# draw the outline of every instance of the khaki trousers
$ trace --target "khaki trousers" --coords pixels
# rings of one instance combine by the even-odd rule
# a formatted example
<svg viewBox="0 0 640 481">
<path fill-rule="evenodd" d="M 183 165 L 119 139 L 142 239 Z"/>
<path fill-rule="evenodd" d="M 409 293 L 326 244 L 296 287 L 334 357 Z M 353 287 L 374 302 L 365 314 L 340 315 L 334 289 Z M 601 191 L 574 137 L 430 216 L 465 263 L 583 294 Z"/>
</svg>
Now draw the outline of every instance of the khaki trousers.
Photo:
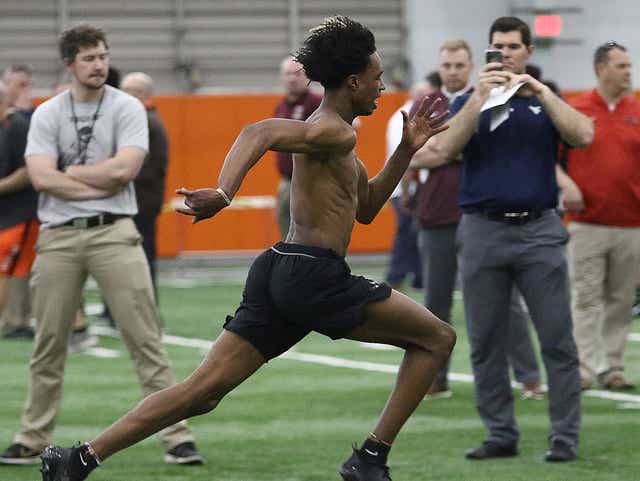
<svg viewBox="0 0 640 481">
<path fill-rule="evenodd" d="M 0 326 L 3 333 L 7 332 L 19 327 L 27 327 L 30 325 L 29 296 L 29 277 L 8 277 L 8 296 L 7 303 L 0 317 Z"/>
<path fill-rule="evenodd" d="M 145 396 L 174 384 L 175 380 L 166 352 L 162 346 L 156 306 L 147 262 L 141 246 L 141 238 L 131 219 L 122 219 L 113 224 L 87 229 L 65 227 L 43 230 L 36 245 L 37 255 L 32 269 L 31 282 L 32 311 L 36 321 L 36 337 L 30 364 L 30 382 L 28 395 L 22 418 L 22 428 L 13 441 L 37 450 L 51 443 L 52 432 L 60 406 L 68 341 L 76 311 L 79 307 L 84 284 L 88 274 L 96 280 L 118 326 L 134 364 L 137 375 Z M 185 441 L 193 441 L 193 437 L 183 421 L 158 433 L 165 451 Z M 87 407 L 88 414 L 99 406 Z"/>
<path fill-rule="evenodd" d="M 640 228 L 627 228 L 572 222 L 568 228 L 571 235 L 569 246 L 571 273 L 574 294 L 573 301 L 574 333 L 579 353 L 582 379 L 593 381 L 597 376 L 611 371 L 622 370 L 624 366 L 623 357 L 625 345 L 631 324 L 631 311 L 640 261 Z"/>
</svg>

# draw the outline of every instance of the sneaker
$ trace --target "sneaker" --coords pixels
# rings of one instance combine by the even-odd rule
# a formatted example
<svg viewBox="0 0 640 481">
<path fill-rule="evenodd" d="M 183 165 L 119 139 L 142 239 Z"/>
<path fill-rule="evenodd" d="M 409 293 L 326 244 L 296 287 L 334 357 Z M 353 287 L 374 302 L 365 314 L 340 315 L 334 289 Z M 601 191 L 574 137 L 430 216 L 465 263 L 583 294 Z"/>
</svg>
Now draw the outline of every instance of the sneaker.
<svg viewBox="0 0 640 481">
<path fill-rule="evenodd" d="M 452 392 L 448 386 L 439 385 L 434 383 L 429 389 L 425 395 L 425 399 L 444 399 L 452 397 Z"/>
<path fill-rule="evenodd" d="M 392 481 L 390 477 L 390 471 L 388 466 L 380 464 L 374 464 L 365 460 L 360 451 L 354 447 L 352 455 L 342 466 L 339 472 L 344 481 Z"/>
<path fill-rule="evenodd" d="M 502 445 L 489 441 L 485 441 L 480 447 L 466 451 L 465 456 L 466 459 L 475 460 L 482 460 L 494 458 L 513 457 L 519 454 L 516 444 Z"/>
<path fill-rule="evenodd" d="M 534 382 L 530 383 L 523 383 L 522 392 L 521 396 L 523 400 L 543 400 L 544 398 L 545 392 L 542 388 L 539 382 Z"/>
<path fill-rule="evenodd" d="M 98 341 L 97 336 L 90 333 L 88 326 L 81 329 L 75 330 L 71 333 L 69 340 L 69 353 L 79 353 L 87 351 L 88 349 L 97 345 Z"/>
<path fill-rule="evenodd" d="M 199 452 L 196 447 L 194 442 L 185 442 L 177 445 L 165 453 L 165 462 L 169 464 L 190 465 L 201 465 L 206 462 L 204 457 Z"/>
<path fill-rule="evenodd" d="M 581 377 L 580 383 L 581 387 L 581 391 L 583 391 L 590 390 L 593 386 L 593 382 L 590 378 Z"/>
<path fill-rule="evenodd" d="M 25 340 L 30 340 L 34 339 L 35 335 L 34 329 L 29 326 L 19 326 L 5 332 L 2 337 L 5 339 L 20 340 L 24 339 Z"/>
<path fill-rule="evenodd" d="M 0 454 L 0 464 L 15 465 L 30 465 L 39 464 L 40 460 L 40 451 L 32 449 L 24 445 L 18 443 L 14 443 L 7 448 L 4 452 Z"/>
<path fill-rule="evenodd" d="M 622 372 L 618 371 L 612 371 L 601 377 L 600 376 L 600 381 L 605 388 L 611 390 L 631 390 L 635 389 L 635 384 L 630 381 L 626 379 Z"/>
<path fill-rule="evenodd" d="M 563 441 L 558 439 L 554 439 L 551 443 L 550 449 L 546 453 L 544 459 L 548 462 L 566 462 L 575 460 L 577 456 L 575 448 Z"/>
</svg>

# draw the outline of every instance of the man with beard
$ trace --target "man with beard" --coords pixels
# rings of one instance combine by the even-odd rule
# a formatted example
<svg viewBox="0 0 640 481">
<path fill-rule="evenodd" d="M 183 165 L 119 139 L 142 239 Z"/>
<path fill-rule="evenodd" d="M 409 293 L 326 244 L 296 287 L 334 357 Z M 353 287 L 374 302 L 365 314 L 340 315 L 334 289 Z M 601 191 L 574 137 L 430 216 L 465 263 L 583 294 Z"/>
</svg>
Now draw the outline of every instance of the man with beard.
<svg viewBox="0 0 640 481">
<path fill-rule="evenodd" d="M 33 185 L 40 193 L 38 211 L 41 227 L 36 257 L 32 270 L 32 310 L 37 322 L 35 343 L 31 360 L 29 391 L 22 418 L 22 425 L 12 444 L 0 457 L 0 462 L 14 465 L 38 463 L 41 451 L 49 444 L 61 401 L 65 362 L 72 321 L 79 306 L 84 283 L 89 273 L 96 280 L 112 311 L 134 363 L 145 395 L 171 386 L 175 381 L 161 338 L 148 264 L 141 246 L 141 238 L 132 220 L 137 211 L 133 182 L 148 151 L 148 130 L 145 109 L 137 99 L 105 84 L 109 63 L 109 51 L 105 36 L 100 29 L 84 24 L 69 29 L 62 33 L 59 45 L 61 56 L 72 79 L 70 89 L 39 105 L 32 118 L 25 153 L 27 168 Z M 165 461 L 172 464 L 196 464 L 204 461 L 194 446 L 194 438 L 184 423 L 170 424 L 159 435 L 165 450 Z"/>
</svg>

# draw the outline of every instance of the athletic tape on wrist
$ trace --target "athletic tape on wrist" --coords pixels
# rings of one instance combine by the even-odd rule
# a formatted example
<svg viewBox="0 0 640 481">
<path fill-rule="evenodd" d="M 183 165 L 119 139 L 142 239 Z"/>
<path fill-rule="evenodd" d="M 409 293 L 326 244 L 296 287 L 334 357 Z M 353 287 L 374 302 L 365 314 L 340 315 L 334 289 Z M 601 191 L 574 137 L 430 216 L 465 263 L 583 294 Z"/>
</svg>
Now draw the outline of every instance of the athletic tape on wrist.
<svg viewBox="0 0 640 481">
<path fill-rule="evenodd" d="M 216 190 L 223 198 L 227 206 L 228 206 L 231 204 L 231 200 L 227 194 L 226 194 L 222 188 L 218 187 Z"/>
</svg>

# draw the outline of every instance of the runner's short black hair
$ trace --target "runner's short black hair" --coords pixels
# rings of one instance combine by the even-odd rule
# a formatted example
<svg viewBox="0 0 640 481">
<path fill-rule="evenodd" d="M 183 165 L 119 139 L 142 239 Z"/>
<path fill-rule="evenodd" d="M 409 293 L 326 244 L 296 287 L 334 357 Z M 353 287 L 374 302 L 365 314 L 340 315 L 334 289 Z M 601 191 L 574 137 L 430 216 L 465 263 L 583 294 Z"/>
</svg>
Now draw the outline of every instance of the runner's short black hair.
<svg viewBox="0 0 640 481">
<path fill-rule="evenodd" d="M 345 16 L 334 16 L 324 20 L 322 24 L 310 30 L 310 34 L 305 40 L 303 45 L 293 57 L 304 67 L 307 77 L 313 81 L 317 81 L 327 89 L 337 89 L 349 75 L 363 73 L 369 65 L 371 55 L 376 52 L 375 39 L 373 33 L 365 26 Z"/>
</svg>

